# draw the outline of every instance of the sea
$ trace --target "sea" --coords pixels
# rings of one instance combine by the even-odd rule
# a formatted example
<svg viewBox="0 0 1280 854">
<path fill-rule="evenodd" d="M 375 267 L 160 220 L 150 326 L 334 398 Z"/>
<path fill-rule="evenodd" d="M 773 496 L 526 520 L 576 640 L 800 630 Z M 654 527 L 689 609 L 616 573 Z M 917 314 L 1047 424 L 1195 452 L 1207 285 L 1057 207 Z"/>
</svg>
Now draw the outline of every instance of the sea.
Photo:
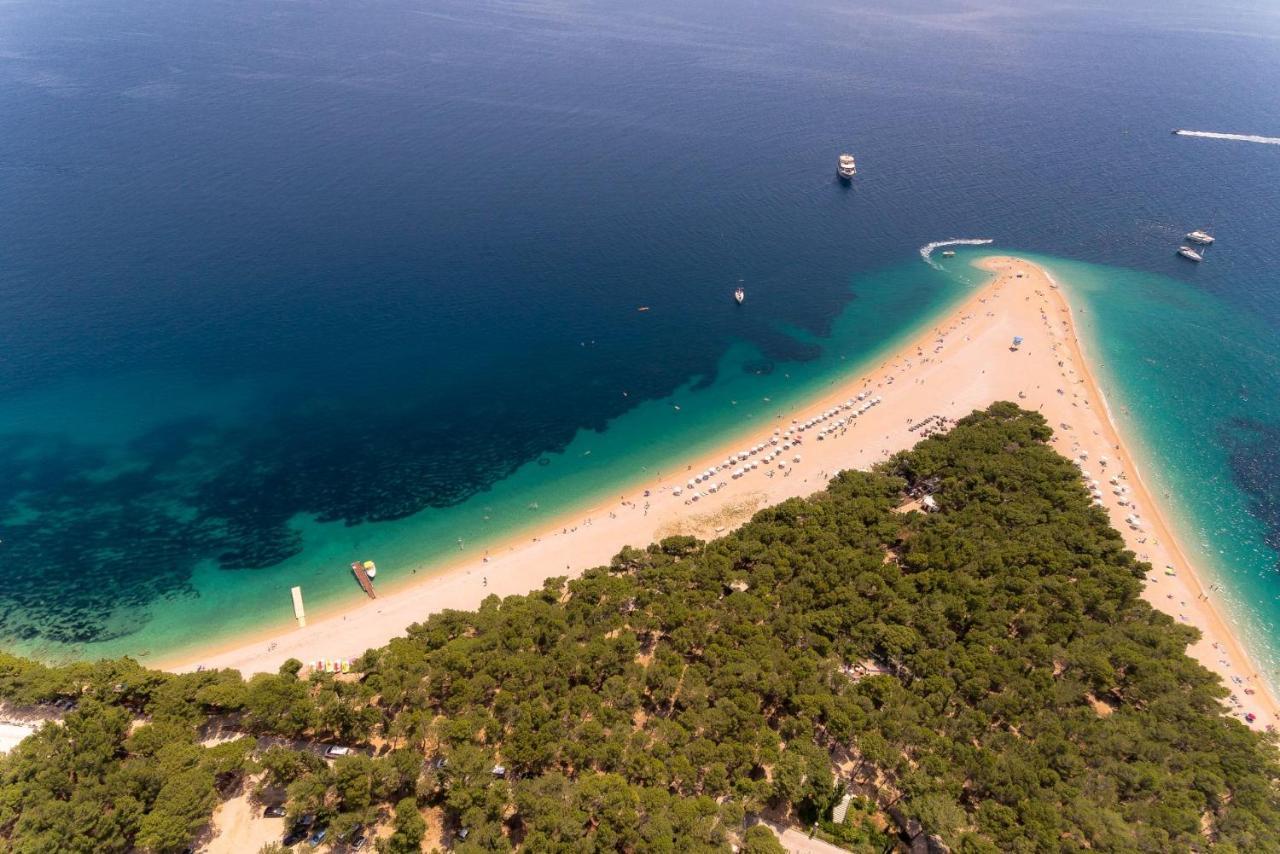
<svg viewBox="0 0 1280 854">
<path fill-rule="evenodd" d="M 1274 4 L 1120 0 L 1093 2 L 654 0 L 638 3 L 549 0 L 205 0 L 12 0 L 0 5 L 0 584 L 0 647 L 51 661 L 133 654 L 143 661 L 291 622 L 290 586 L 301 585 L 311 613 L 359 601 L 348 563 L 373 558 L 385 589 L 632 488 L 677 459 L 748 432 L 882 357 L 982 283 L 969 263 L 983 253 L 1018 252 L 1045 264 L 1069 292 L 1115 415 L 1260 667 L 1280 682 L 1280 144 L 1280 16 Z M 1218 236 L 1200 265 L 1174 256 L 1183 234 L 1200 227 Z M 849 187 L 835 181 L 835 158 L 853 152 L 860 172 Z M 1173 128 L 1263 137 L 1262 142 L 1171 134 Z M 927 246 L 970 239 L 951 258 Z"/>
</svg>

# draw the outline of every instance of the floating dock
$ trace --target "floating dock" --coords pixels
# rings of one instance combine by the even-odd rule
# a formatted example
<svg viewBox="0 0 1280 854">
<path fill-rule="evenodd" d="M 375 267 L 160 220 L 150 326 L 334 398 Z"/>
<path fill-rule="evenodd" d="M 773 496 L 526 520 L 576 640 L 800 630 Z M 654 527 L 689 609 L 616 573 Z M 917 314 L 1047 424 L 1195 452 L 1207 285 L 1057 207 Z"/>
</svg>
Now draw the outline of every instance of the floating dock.
<svg viewBox="0 0 1280 854">
<path fill-rule="evenodd" d="M 371 579 L 376 573 L 376 567 L 372 561 L 356 561 L 351 564 L 351 569 L 362 589 L 371 599 L 377 598 Z"/>
<path fill-rule="evenodd" d="M 294 613 L 300 627 L 305 627 L 306 621 L 301 588 L 300 586 L 295 586 L 291 588 Z"/>
</svg>

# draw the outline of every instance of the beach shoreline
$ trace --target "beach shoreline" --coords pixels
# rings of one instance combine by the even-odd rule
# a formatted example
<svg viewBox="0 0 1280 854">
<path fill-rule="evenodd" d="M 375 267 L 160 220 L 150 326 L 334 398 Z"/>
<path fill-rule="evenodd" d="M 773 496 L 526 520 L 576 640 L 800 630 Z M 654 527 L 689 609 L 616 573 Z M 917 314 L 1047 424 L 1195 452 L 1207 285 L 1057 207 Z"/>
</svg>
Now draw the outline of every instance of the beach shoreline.
<svg viewBox="0 0 1280 854">
<path fill-rule="evenodd" d="M 888 340 L 862 358 L 848 372 L 827 382 L 824 390 L 813 391 L 787 403 L 768 421 L 771 427 L 781 418 L 790 418 L 840 398 L 849 384 L 888 364 L 893 355 L 926 336 L 963 306 L 975 301 L 974 292 L 943 302 L 926 320 Z M 522 524 L 479 546 L 484 555 L 507 553 L 540 540 L 539 535 L 573 526 L 579 520 L 605 514 L 616 504 L 608 496 L 621 489 L 622 496 L 671 485 L 668 481 L 684 483 L 679 477 L 638 474 L 614 484 L 609 490 L 588 495 L 550 518 Z M 189 670 L 229 652 L 266 644 L 298 629 L 294 616 L 281 616 L 217 641 L 188 644 L 170 651 L 148 655 L 147 666 L 178 672 Z M 455 572 L 471 572 L 479 562 L 472 548 L 467 554 L 456 553 L 426 561 L 377 583 L 379 598 L 389 598 L 439 583 Z M 672 460 L 663 470 L 684 472 L 688 467 L 697 470 L 721 460 L 761 431 L 758 426 L 722 440 L 694 456 Z M 353 598 L 324 601 L 317 606 L 306 603 L 307 626 L 341 617 L 370 605 L 366 600 Z M 584 568 L 607 563 L 624 545 L 645 546 L 653 540 L 620 543 L 607 557 Z"/>
<path fill-rule="evenodd" d="M 288 657 L 307 662 L 352 657 L 404 634 L 407 627 L 445 609 L 474 609 L 489 595 L 523 594 L 539 588 L 547 578 L 577 575 L 588 568 L 605 564 L 625 545 L 641 547 L 672 532 L 714 537 L 743 523 L 759 508 L 819 490 L 841 469 L 866 468 L 921 439 L 916 426 L 925 418 L 956 419 L 1004 398 L 1041 412 L 1055 429 L 1054 447 L 1086 469 L 1097 461 L 1117 483 L 1099 498 L 1131 549 L 1154 566 L 1143 597 L 1176 620 L 1197 627 L 1203 636 L 1187 652 L 1220 676 L 1233 695 L 1231 714 L 1255 716 L 1254 728 L 1280 723 L 1280 704 L 1206 591 L 1155 497 L 1145 484 L 1089 364 L 1066 296 L 1045 270 L 1023 259 L 988 255 L 974 264 L 993 277 L 912 336 L 876 367 L 842 381 L 746 439 L 733 439 L 686 463 L 680 474 L 648 479 L 623 489 L 622 495 L 567 514 L 530 537 L 527 528 L 478 556 L 472 554 L 432 569 L 422 580 L 402 579 L 378 599 L 332 607 L 310 616 L 306 628 L 271 627 L 208 649 L 178 651 L 152 665 L 175 670 L 231 667 L 246 674 L 276 670 Z M 685 480 L 731 458 L 735 461 L 712 477 L 716 488 L 690 500 Z M 757 462 L 786 443 L 788 428 L 804 435 L 780 460 L 733 478 L 730 472 Z M 884 401 L 852 419 L 848 403 L 860 396 Z M 1142 522 L 1129 526 L 1124 518 L 1140 514 Z M 766 446 L 738 461 L 739 452 Z M 1015 335 L 1024 338 L 1023 346 L 1010 346 Z"/>
</svg>

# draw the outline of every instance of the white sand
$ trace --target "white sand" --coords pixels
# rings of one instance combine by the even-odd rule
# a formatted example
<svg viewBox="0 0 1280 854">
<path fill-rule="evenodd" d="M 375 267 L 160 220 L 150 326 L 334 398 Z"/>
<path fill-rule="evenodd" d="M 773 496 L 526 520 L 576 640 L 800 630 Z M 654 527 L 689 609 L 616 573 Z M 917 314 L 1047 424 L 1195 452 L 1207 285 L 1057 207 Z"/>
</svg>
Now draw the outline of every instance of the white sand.
<svg viewBox="0 0 1280 854">
<path fill-rule="evenodd" d="M 19 744 L 24 739 L 35 732 L 39 727 L 40 723 L 30 723 L 0 722 L 0 754 L 7 753 Z"/>
<path fill-rule="evenodd" d="M 1071 458 L 1088 453 L 1084 466 L 1101 485 L 1106 509 L 1132 549 L 1156 567 L 1144 596 L 1155 606 L 1200 629 L 1204 637 L 1189 652 L 1237 692 L 1232 714 L 1256 713 L 1255 728 L 1280 722 L 1275 699 L 1212 604 L 1143 484 L 1107 413 L 1104 398 L 1086 367 L 1065 297 L 1039 268 L 1021 259 L 990 258 L 979 264 L 999 275 L 936 326 L 869 373 L 835 386 L 831 393 L 749 440 L 735 442 L 702 459 L 689 461 L 686 473 L 647 484 L 649 499 L 636 490 L 621 501 L 561 520 L 538 536 L 492 549 L 487 563 L 475 557 L 432 572 L 421 584 L 313 621 L 305 628 L 260 638 L 170 664 L 176 669 L 232 667 L 247 674 L 276 670 L 285 659 L 352 658 L 403 633 L 408 626 L 444 609 L 475 609 L 486 595 L 527 594 L 550 576 L 571 575 L 607 562 L 624 545 L 643 546 L 674 531 L 691 530 L 703 535 L 742 523 L 754 508 L 818 490 L 840 469 L 867 467 L 920 439 L 908 426 L 934 414 L 956 419 L 1001 399 L 1041 412 L 1056 431 L 1055 448 Z M 845 429 L 818 442 L 817 433 L 850 413 L 844 411 L 804 434 L 803 443 L 766 466 L 756 454 L 757 469 L 737 480 L 725 469 L 710 482 L 728 486 L 691 504 L 687 488 L 678 498 L 672 490 L 739 450 L 770 441 L 773 430 L 798 426 L 864 391 L 884 399 Z M 1142 528 L 1131 528 L 1124 519 L 1135 511 L 1118 503 L 1122 498 L 1137 506 Z M 1108 479 L 1122 473 L 1127 495 L 1116 496 Z M 1017 353 L 1009 348 L 1015 334 L 1026 338 Z"/>
</svg>

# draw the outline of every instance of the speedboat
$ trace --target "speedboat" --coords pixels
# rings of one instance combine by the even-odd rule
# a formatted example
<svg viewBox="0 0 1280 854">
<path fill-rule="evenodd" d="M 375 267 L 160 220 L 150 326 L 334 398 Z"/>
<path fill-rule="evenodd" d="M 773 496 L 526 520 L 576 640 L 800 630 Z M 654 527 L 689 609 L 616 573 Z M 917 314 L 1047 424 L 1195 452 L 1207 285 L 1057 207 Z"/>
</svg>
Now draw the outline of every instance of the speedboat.
<svg viewBox="0 0 1280 854">
<path fill-rule="evenodd" d="M 738 286 L 734 292 L 734 299 L 739 305 L 743 304 L 745 297 L 745 292 L 743 286 Z"/>
<path fill-rule="evenodd" d="M 1192 261 L 1199 262 L 1203 260 L 1203 257 L 1200 253 L 1188 246 L 1184 245 L 1177 250 L 1177 254 Z"/>
<path fill-rule="evenodd" d="M 1206 232 L 1202 230 L 1196 230 L 1189 233 L 1185 236 L 1186 239 L 1195 243 L 1203 245 L 1208 245 L 1214 243 L 1214 238 Z"/>
<path fill-rule="evenodd" d="M 941 254 L 945 257 L 953 257 L 957 254 L 952 250 L 946 250 Z"/>
<path fill-rule="evenodd" d="M 838 159 L 837 172 L 840 179 L 846 182 L 850 181 L 856 174 L 856 163 L 853 155 L 845 153 L 840 155 Z"/>
</svg>

